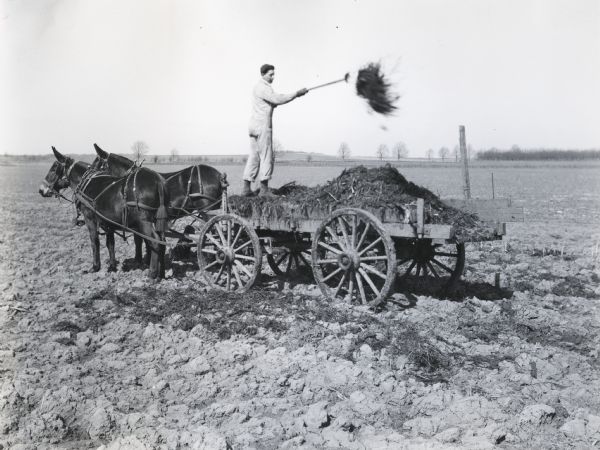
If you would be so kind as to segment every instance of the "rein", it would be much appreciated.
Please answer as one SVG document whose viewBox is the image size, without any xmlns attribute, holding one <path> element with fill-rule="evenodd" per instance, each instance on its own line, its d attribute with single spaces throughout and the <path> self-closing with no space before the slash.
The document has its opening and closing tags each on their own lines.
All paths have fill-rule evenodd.
<svg viewBox="0 0 600 450">
<path fill-rule="evenodd" d="M 55 197 L 64 199 L 65 200 L 70 203 L 76 203 L 73 200 L 66 197 L 62 194 L 60 192 L 52 191 L 55 196 Z"/>
</svg>

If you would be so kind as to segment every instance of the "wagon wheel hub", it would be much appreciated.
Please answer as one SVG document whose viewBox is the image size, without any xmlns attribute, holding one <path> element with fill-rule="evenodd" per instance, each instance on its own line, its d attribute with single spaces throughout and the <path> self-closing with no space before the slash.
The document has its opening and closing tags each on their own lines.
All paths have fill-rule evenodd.
<svg viewBox="0 0 600 450">
<path fill-rule="evenodd" d="M 220 264 L 226 264 L 231 265 L 233 262 L 235 258 L 233 251 L 231 248 L 224 248 L 218 250 L 215 256 L 215 258 L 219 263 Z"/>
<path fill-rule="evenodd" d="M 338 255 L 338 263 L 341 268 L 345 271 L 352 269 L 357 269 L 360 265 L 360 257 L 358 252 L 348 252 Z"/>
<path fill-rule="evenodd" d="M 416 260 L 420 263 L 425 263 L 433 259 L 435 254 L 435 247 L 427 242 L 422 244 L 418 243 L 415 249 L 415 253 L 414 258 Z"/>
</svg>

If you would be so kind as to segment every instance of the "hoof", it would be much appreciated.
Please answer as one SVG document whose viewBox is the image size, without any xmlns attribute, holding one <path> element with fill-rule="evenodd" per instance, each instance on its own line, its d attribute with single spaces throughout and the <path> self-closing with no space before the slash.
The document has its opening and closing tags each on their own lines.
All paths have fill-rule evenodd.
<svg viewBox="0 0 600 450">
<path fill-rule="evenodd" d="M 93 267 L 88 270 L 84 270 L 83 273 L 95 273 L 99 271 L 100 270 L 100 266 L 91 266 Z"/>
<path fill-rule="evenodd" d="M 116 265 L 112 266 L 112 265 L 108 267 L 107 272 L 117 272 L 117 267 Z"/>
</svg>

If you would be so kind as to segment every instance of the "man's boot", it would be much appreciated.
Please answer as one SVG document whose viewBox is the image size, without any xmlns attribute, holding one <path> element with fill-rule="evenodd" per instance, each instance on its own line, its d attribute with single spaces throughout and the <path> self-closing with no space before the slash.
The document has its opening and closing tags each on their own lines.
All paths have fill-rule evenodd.
<svg viewBox="0 0 600 450">
<path fill-rule="evenodd" d="M 243 180 L 243 189 L 241 195 L 246 197 L 250 197 L 254 195 L 254 194 L 251 189 L 251 182 L 247 180 Z"/>
<path fill-rule="evenodd" d="M 268 180 L 264 180 L 260 182 L 260 191 L 258 195 L 261 197 L 274 198 L 279 196 L 275 195 L 268 186 Z"/>
</svg>

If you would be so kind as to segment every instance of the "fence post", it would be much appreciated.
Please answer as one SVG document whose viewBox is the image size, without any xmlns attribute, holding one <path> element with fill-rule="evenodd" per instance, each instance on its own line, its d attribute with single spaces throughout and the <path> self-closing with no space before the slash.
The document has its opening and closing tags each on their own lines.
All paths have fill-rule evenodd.
<svg viewBox="0 0 600 450">
<path fill-rule="evenodd" d="M 460 125 L 459 130 L 460 150 L 463 163 L 462 167 L 463 179 L 463 187 L 465 199 L 471 199 L 470 184 L 468 166 L 468 161 L 466 143 L 465 133 L 465 129 L 464 125 Z"/>
</svg>

